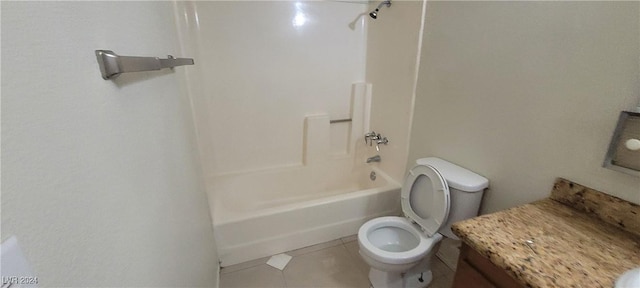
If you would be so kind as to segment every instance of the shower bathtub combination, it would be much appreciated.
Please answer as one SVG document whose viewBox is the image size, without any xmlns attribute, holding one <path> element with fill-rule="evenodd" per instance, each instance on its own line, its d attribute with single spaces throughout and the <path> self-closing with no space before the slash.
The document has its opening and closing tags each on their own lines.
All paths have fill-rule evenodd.
<svg viewBox="0 0 640 288">
<path fill-rule="evenodd" d="M 329 151 L 329 127 L 338 121 L 344 125 L 345 120 L 333 121 L 325 114 L 308 115 L 304 120 L 304 155 L 300 164 L 292 167 L 275 167 L 256 171 L 232 173 L 214 176 L 208 179 L 207 189 L 220 261 L 222 266 L 227 266 L 296 249 L 356 234 L 360 226 L 370 219 L 385 215 L 398 215 L 400 206 L 400 185 L 379 169 L 377 163 L 371 164 L 365 163 L 366 158 L 375 155 L 377 149 L 364 144 L 363 137 L 368 130 L 371 86 L 365 83 L 355 83 L 352 90 L 351 116 L 346 122 L 350 122 L 346 152 L 337 155 Z"/>
</svg>

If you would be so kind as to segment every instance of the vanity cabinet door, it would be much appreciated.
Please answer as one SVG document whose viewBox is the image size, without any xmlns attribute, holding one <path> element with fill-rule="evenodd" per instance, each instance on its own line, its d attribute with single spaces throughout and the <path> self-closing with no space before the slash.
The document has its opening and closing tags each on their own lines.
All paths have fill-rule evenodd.
<svg viewBox="0 0 640 288">
<path fill-rule="evenodd" d="M 517 282 L 502 269 L 494 265 L 487 259 L 471 248 L 467 245 L 463 243 L 461 249 L 453 285 L 454 288 L 466 288 L 470 287 L 479 288 L 490 288 L 494 287 L 503 288 L 519 288 L 524 287 Z"/>
<path fill-rule="evenodd" d="M 466 288 L 470 287 L 485 288 L 491 288 L 496 287 L 490 282 L 481 274 L 475 269 L 465 260 L 460 259 L 458 263 L 453 285 L 454 288 Z"/>
</svg>

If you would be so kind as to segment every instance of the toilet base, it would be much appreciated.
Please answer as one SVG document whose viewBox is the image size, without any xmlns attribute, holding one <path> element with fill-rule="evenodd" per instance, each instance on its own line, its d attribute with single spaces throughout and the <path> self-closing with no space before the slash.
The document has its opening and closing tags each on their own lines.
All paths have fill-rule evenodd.
<svg viewBox="0 0 640 288">
<path fill-rule="evenodd" d="M 431 270 L 431 263 L 435 249 L 431 252 L 416 265 L 404 272 L 396 272 L 384 271 L 371 267 L 369 273 L 369 279 L 373 288 L 423 288 L 428 286 L 433 279 L 433 274 Z"/>
<path fill-rule="evenodd" d="M 403 288 L 403 283 L 402 274 L 397 272 L 382 271 L 375 268 L 370 268 L 369 275 L 369 280 L 373 288 L 382 288 L 386 287 L 391 288 Z"/>
<path fill-rule="evenodd" d="M 417 271 L 404 273 L 390 272 L 386 272 L 373 268 L 371 268 L 369 272 L 369 279 L 373 288 L 423 288 L 428 286 L 434 278 L 431 270 L 420 272 Z"/>
<path fill-rule="evenodd" d="M 412 274 L 410 275 L 405 275 L 405 286 L 403 287 L 420 288 L 426 287 L 432 282 L 433 278 L 433 275 L 431 270 L 425 272 Z"/>
</svg>

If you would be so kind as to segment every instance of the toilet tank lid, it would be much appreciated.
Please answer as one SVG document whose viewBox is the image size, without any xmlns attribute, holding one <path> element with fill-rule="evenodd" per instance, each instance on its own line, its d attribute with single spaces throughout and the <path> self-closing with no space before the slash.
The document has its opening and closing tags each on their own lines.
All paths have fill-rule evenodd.
<svg viewBox="0 0 640 288">
<path fill-rule="evenodd" d="M 417 165 L 430 165 L 440 172 L 442 176 L 446 179 L 448 186 L 466 192 L 480 192 L 487 188 L 489 183 L 488 179 L 462 167 L 436 157 L 430 157 L 426 158 L 421 158 L 416 160 Z"/>
</svg>

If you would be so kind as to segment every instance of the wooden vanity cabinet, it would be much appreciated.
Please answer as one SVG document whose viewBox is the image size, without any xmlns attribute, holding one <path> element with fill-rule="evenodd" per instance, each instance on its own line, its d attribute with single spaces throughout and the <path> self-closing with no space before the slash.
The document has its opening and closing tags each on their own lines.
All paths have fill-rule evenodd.
<svg viewBox="0 0 640 288">
<path fill-rule="evenodd" d="M 462 242 L 456 273 L 454 277 L 453 288 L 490 288 L 494 287 L 501 288 L 524 288 L 524 286 L 517 282 L 501 268 L 496 266 L 483 256 Z"/>
</svg>

